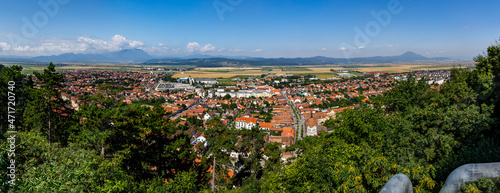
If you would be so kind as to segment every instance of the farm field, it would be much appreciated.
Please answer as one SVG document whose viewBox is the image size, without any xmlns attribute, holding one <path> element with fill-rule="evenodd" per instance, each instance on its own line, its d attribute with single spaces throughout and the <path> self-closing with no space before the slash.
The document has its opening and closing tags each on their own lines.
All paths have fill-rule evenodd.
<svg viewBox="0 0 500 193">
<path fill-rule="evenodd" d="M 314 75 L 318 78 L 326 78 L 337 77 L 336 72 L 332 72 L 331 69 L 338 70 L 357 71 L 362 73 L 365 72 L 382 72 L 397 73 L 421 70 L 448 70 L 459 65 L 452 63 L 440 63 L 438 64 L 369 64 L 363 65 L 341 66 L 337 65 L 323 66 L 311 66 L 289 67 L 276 67 L 268 66 L 248 68 L 227 67 L 217 68 L 200 68 L 197 70 L 180 73 L 174 75 L 174 78 L 181 78 L 190 76 L 194 78 L 228 78 L 240 76 L 250 76 L 254 75 L 258 76 L 262 74 L 271 74 L 282 75 L 293 74 L 302 75 L 309 74 Z M 355 72 L 352 74 L 361 74 Z"/>
<path fill-rule="evenodd" d="M 276 66 L 242 67 L 218 67 L 212 68 L 202 67 L 195 70 L 178 73 L 173 76 L 175 78 L 181 78 L 190 76 L 194 78 L 232 78 L 240 76 L 242 77 L 259 76 L 262 74 L 269 74 L 284 75 L 293 74 L 302 75 L 309 74 L 314 75 L 318 78 L 326 78 L 337 77 L 336 72 L 332 72 L 331 70 L 344 70 L 349 71 L 356 75 L 365 72 L 371 72 L 369 71 L 380 72 L 397 73 L 420 70 L 448 70 L 455 66 L 459 65 L 455 63 L 438 63 L 436 64 L 372 64 L 346 65 L 311 66 L 296 66 L 290 67 Z M 68 64 L 61 66 L 56 66 L 57 70 L 83 70 L 136 71 L 147 72 L 141 69 L 142 66 L 137 64 Z M 46 65 L 19 64 L 24 67 L 23 73 L 42 72 L 46 67 Z M 180 67 L 182 66 L 174 66 L 156 65 L 146 67 L 161 68 L 165 68 Z M 6 64 L 8 66 L 15 64 Z M 353 72 L 354 71 L 358 71 L 359 73 Z"/>
</svg>

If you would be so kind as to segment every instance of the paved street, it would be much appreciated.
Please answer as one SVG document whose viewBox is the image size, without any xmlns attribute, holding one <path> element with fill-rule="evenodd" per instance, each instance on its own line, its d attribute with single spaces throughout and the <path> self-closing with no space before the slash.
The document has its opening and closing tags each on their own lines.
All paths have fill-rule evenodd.
<svg viewBox="0 0 500 193">
<path fill-rule="evenodd" d="M 300 111 L 295 104 L 295 103 L 288 98 L 288 95 L 285 94 L 285 97 L 287 97 L 287 100 L 289 104 L 292 109 L 292 113 L 293 119 L 295 123 L 294 127 L 296 132 L 296 141 L 299 140 L 300 140 L 305 136 L 302 136 L 302 133 L 306 134 L 305 127 L 305 119 L 300 113 Z"/>
</svg>

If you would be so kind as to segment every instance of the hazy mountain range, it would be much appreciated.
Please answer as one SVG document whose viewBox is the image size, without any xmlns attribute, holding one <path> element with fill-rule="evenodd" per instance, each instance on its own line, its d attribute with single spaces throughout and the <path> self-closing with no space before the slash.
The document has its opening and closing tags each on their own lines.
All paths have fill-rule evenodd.
<svg viewBox="0 0 500 193">
<path fill-rule="evenodd" d="M 315 65 L 338 64 L 352 64 L 375 63 L 399 63 L 422 62 L 433 62 L 456 61 L 449 58 L 440 57 L 434 58 L 430 58 L 411 52 L 407 52 L 401 55 L 395 56 L 380 56 L 370 57 L 348 58 L 335 58 L 319 56 L 314 57 L 294 58 L 265 58 L 242 56 L 221 56 L 201 55 L 201 54 L 185 56 L 160 58 L 152 56 L 140 49 L 127 49 L 122 51 L 100 54 L 80 54 L 68 53 L 59 55 L 47 56 L 40 56 L 31 58 L 9 57 L 0 57 L 0 62 L 15 62 L 38 63 L 46 63 L 50 62 L 59 63 L 133 63 L 152 64 L 159 65 L 163 64 L 168 65 L 190 65 L 212 67 L 224 66 L 255 65 Z"/>
</svg>

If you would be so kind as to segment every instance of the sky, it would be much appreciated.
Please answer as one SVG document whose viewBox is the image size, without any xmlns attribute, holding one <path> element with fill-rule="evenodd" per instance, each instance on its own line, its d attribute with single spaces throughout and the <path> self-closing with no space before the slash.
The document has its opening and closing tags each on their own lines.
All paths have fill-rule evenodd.
<svg viewBox="0 0 500 193">
<path fill-rule="evenodd" d="M 500 36 L 500 1 L 494 0 L 445 0 L 441 1 L 421 0 L 286 0 L 178 0 L 137 1 L 126 0 L 18 0 L 14 1 L 1 1 L 0 6 L 0 56 L 22 56 L 26 57 L 67 53 L 101 53 L 117 51 L 125 49 L 142 49 L 153 56 L 179 56 L 195 54 L 230 56 L 274 57 L 302 57 L 323 56 L 339 58 L 398 55 L 410 51 L 429 57 L 449 57 L 457 59 L 469 60 L 485 51 L 487 47 L 496 43 Z"/>
</svg>

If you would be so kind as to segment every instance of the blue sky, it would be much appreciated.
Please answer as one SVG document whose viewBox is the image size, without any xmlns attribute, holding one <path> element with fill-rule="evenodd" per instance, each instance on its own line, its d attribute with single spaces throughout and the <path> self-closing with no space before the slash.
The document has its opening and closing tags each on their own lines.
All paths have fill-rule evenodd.
<svg viewBox="0 0 500 193">
<path fill-rule="evenodd" d="M 416 0 L 359 0 L 355 1 L 291 0 L 165 0 L 151 1 L 111 0 L 18 0 L 0 2 L 0 55 L 11 55 L 26 56 L 49 55 L 71 52 L 78 53 L 97 53 L 114 51 L 130 48 L 140 48 L 153 55 L 161 56 L 198 54 L 269 57 L 307 57 L 311 56 L 352 57 L 399 55 L 409 50 L 429 57 L 448 57 L 468 59 L 480 54 L 500 37 L 499 13 L 500 1 L 476 1 L 466 0 L 444 1 Z M 371 13 L 386 13 L 378 18 Z"/>
</svg>

